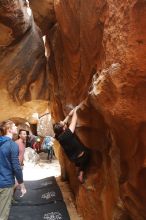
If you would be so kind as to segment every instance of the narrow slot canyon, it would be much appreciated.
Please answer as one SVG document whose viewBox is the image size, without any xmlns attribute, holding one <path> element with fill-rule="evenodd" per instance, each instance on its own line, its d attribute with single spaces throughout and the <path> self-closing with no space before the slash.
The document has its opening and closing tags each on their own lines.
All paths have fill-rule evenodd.
<svg viewBox="0 0 146 220">
<path fill-rule="evenodd" d="M 70 220 L 146 220 L 146 96 L 146 0 L 140 0 L 45 0 L 0 0 L 0 122 L 10 119 L 17 125 L 18 129 L 24 129 L 43 139 L 48 135 L 54 137 L 53 124 L 64 120 L 72 109 L 78 106 L 75 133 L 79 139 L 91 152 L 91 157 L 86 172 L 85 181 L 82 185 L 77 178 L 77 168 L 68 158 L 57 141 L 55 139 L 54 150 L 56 158 L 51 164 L 46 160 L 47 154 L 42 153 L 38 155 L 45 164 L 52 176 L 56 175 L 55 171 L 51 172 L 55 163 L 61 168 L 57 181 L 63 194 L 65 189 L 63 184 L 67 184 L 73 198 L 72 202 L 75 214 L 70 215 Z M 24 175 L 27 180 L 27 175 L 33 178 L 34 173 L 26 163 Z M 47 170 L 42 171 L 39 167 L 38 175 L 42 178 L 48 177 Z M 56 217 L 52 218 L 48 216 L 37 220 L 46 219 L 50 220 L 67 219 Z M 21 220 L 30 220 L 25 218 Z"/>
</svg>

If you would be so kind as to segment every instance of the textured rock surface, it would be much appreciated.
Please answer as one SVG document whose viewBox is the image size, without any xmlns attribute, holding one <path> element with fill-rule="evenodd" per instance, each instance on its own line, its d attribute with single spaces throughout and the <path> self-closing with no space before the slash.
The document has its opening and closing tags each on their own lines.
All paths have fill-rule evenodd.
<svg viewBox="0 0 146 220">
<path fill-rule="evenodd" d="M 51 118 L 51 114 L 49 113 L 47 113 L 45 114 L 39 118 L 37 125 L 37 132 L 39 136 L 43 137 L 48 136 L 52 136 L 53 138 L 54 134 L 52 124 Z"/>
<path fill-rule="evenodd" d="M 40 158 L 39 155 L 34 151 L 36 150 L 31 149 L 33 148 L 28 147 L 25 149 L 24 160 L 24 164 L 25 162 L 28 163 L 33 163 L 34 165 L 38 163 L 39 163 Z"/>
<path fill-rule="evenodd" d="M 51 72 L 54 76 L 55 80 L 53 88 L 54 99 L 53 102 L 56 103 L 55 108 L 61 104 L 65 109 L 65 106 L 71 104 L 76 105 L 81 101 L 88 95 L 88 91 L 91 84 L 91 80 L 96 71 L 97 62 L 100 66 L 100 59 L 102 48 L 101 42 L 102 38 L 103 30 L 103 24 L 99 17 L 101 13 L 104 14 L 105 8 L 105 1 L 98 2 L 94 0 L 91 5 L 89 1 L 73 1 L 69 0 L 68 2 L 64 1 L 54 1 L 54 6 L 58 23 L 52 28 L 48 34 L 49 41 L 51 50 L 54 52 L 54 55 L 50 56 L 50 64 Z"/>
<path fill-rule="evenodd" d="M 145 42 L 146 34 L 146 1 L 142 0 L 119 1 L 109 0 L 105 1 L 101 0 L 95 1 L 54 0 L 54 7 L 56 15 L 57 23 L 48 33 L 48 42 L 51 52 L 49 62 L 49 67 L 51 80 L 50 85 L 51 92 L 52 110 L 53 115 L 56 120 L 61 119 L 67 114 L 67 105 L 74 105 L 78 104 L 85 99 L 78 113 L 79 118 L 77 132 L 81 140 L 92 150 L 93 154 L 87 177 L 87 182 L 82 186 L 78 184 L 75 173 L 75 169 L 71 163 L 65 158 L 65 168 L 69 177 L 70 182 L 75 194 L 78 208 L 82 213 L 85 219 L 90 220 L 94 219 L 105 220 L 142 220 L 146 219 L 146 212 L 144 207 L 146 207 L 146 192 L 145 188 L 146 182 L 146 167 L 145 163 L 146 153 L 146 143 L 145 139 L 146 133 L 146 115 L 145 111 L 146 107 L 146 89 L 145 85 L 146 81 L 146 64 L 145 60 L 146 46 Z"/>
<path fill-rule="evenodd" d="M 69 106 L 75 106 L 82 102 L 78 115 L 77 134 L 84 144 L 92 150 L 92 157 L 88 170 L 86 183 L 82 185 L 78 184 L 75 166 L 70 163 L 64 154 L 58 150 L 58 154 L 62 165 L 62 174 L 64 178 L 68 177 L 76 199 L 78 210 L 82 213 L 84 220 L 146 220 L 146 214 L 146 120 L 146 86 L 146 64 L 145 60 L 146 48 L 146 0 L 140 0 L 95 0 L 91 1 L 71 0 L 43 0 L 41 5 L 35 0 L 29 0 L 36 21 L 44 34 L 47 34 L 48 61 L 50 100 L 51 111 L 55 120 L 63 119 L 67 113 Z M 25 109 L 24 101 L 32 107 L 32 100 L 47 98 L 48 93 L 46 84 L 48 80 L 45 67 L 46 63 L 43 46 L 39 32 L 34 23 L 32 17 L 27 14 L 21 1 L 0 0 L 0 27 L 2 31 L 0 38 L 0 85 L 1 97 L 0 101 L 1 117 L 17 110 L 20 102 Z"/>
<path fill-rule="evenodd" d="M 36 100 L 47 99 L 48 95 L 47 88 L 46 61 L 44 53 L 44 46 L 43 42 L 41 38 L 41 34 L 37 27 L 34 23 L 33 18 L 28 7 L 27 6 L 26 1 L 18 0 L 0 0 L 0 30 L 1 34 L 0 39 L 0 92 L 1 95 L 0 104 L 1 113 L 0 116 L 0 120 L 9 118 L 16 117 L 16 111 L 18 117 L 27 118 L 34 112 L 38 111 L 39 113 L 43 113 L 47 107 L 47 102 L 34 101 Z"/>
<path fill-rule="evenodd" d="M 48 33 L 48 29 L 52 28 L 52 27 L 56 22 L 56 20 L 54 8 L 54 0 L 41 0 L 41 4 L 40 1 L 33 0 L 29 0 L 29 2 L 30 6 L 33 11 L 33 15 L 35 20 L 36 21 L 38 26 L 40 27 L 42 32 L 44 35 Z"/>
</svg>

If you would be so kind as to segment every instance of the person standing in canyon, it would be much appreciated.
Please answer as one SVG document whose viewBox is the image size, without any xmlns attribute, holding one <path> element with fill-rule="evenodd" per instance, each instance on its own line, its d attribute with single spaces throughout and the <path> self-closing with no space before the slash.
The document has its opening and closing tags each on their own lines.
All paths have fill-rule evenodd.
<svg viewBox="0 0 146 220">
<path fill-rule="evenodd" d="M 22 168 L 23 166 L 24 156 L 26 144 L 27 135 L 27 131 L 23 129 L 20 129 L 18 135 L 19 139 L 15 141 L 18 145 L 19 149 L 19 161 Z"/>
<path fill-rule="evenodd" d="M 18 153 L 19 153 L 18 146 L 12 139 L 13 135 L 18 133 L 17 132 L 17 128 L 13 122 L 9 120 L 1 122 L 0 125 L 0 220 L 7 220 L 9 215 L 10 208 L 14 189 L 15 179 L 16 178 L 19 185 L 20 185 L 21 195 L 22 196 L 26 193 L 26 189 L 23 182 L 23 176 L 21 167 L 19 162 Z"/>
<path fill-rule="evenodd" d="M 81 182 L 79 183 L 84 183 L 84 177 L 85 171 L 89 163 L 90 155 L 90 150 L 82 144 L 78 138 L 75 134 L 75 129 L 77 121 L 77 115 L 76 110 L 77 112 L 78 107 L 76 107 L 68 114 L 64 120 L 54 124 L 53 126 L 54 134 L 55 132 L 55 137 L 59 142 L 64 151 L 70 160 L 75 163 L 76 167 L 78 167 L 79 168 L 78 179 Z M 69 127 L 67 124 L 68 121 L 71 116 L 71 121 Z"/>
</svg>

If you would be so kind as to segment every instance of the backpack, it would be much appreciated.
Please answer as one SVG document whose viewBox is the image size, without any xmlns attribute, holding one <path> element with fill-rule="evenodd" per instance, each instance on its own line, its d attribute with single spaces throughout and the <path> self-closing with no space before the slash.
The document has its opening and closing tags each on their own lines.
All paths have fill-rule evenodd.
<svg viewBox="0 0 146 220">
<path fill-rule="evenodd" d="M 52 146 L 53 148 L 53 144 L 52 137 L 48 136 L 46 136 L 43 142 L 43 146 L 42 147 L 45 151 L 47 148 L 49 151 Z"/>
</svg>

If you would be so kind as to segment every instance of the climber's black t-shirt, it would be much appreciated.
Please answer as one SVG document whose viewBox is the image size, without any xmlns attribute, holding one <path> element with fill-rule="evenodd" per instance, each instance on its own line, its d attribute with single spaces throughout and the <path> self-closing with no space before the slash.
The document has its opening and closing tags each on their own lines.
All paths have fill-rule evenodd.
<svg viewBox="0 0 146 220">
<path fill-rule="evenodd" d="M 72 160 L 73 160 L 77 159 L 78 155 L 82 152 L 87 150 L 87 149 L 79 140 L 76 136 L 75 133 L 74 135 L 68 127 L 57 139 L 61 145 L 69 159 Z"/>
</svg>

